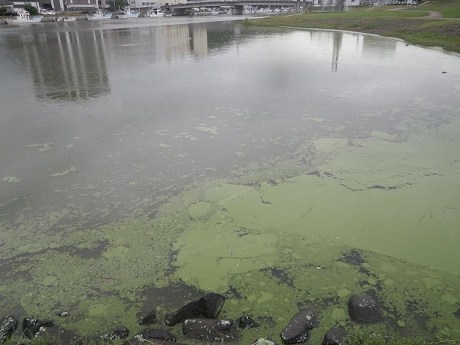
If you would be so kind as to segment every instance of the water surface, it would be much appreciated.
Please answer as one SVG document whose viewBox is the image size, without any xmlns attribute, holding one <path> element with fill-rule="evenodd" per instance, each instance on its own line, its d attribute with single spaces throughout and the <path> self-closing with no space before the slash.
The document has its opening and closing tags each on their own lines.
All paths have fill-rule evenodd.
<svg viewBox="0 0 460 345">
<path fill-rule="evenodd" d="M 439 338 L 460 339 L 459 313 L 460 145 L 460 60 L 457 56 L 406 45 L 400 41 L 367 35 L 337 32 L 252 29 L 226 20 L 165 18 L 125 21 L 53 23 L 0 29 L 0 59 L 2 66 L 0 89 L 0 184 L 1 308 L 22 315 L 50 317 L 65 309 L 72 313 L 61 325 L 84 334 L 93 334 L 121 323 L 136 331 L 137 312 L 152 305 L 163 315 L 205 291 L 225 292 L 228 299 L 222 315 L 233 318 L 248 310 L 261 320 L 262 328 L 244 334 L 242 344 L 261 334 L 274 337 L 299 307 L 314 304 L 322 309 L 321 327 L 312 335 L 319 340 L 330 325 L 350 325 L 346 312 L 348 295 L 371 290 L 383 301 L 391 328 L 404 333 L 430 332 Z M 343 257 L 358 249 L 365 263 L 354 267 Z"/>
</svg>

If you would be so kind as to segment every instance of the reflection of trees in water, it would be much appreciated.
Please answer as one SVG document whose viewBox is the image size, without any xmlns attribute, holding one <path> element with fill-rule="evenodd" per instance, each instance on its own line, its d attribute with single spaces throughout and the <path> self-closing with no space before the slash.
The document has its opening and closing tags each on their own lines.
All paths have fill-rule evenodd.
<svg viewBox="0 0 460 345">
<path fill-rule="evenodd" d="M 396 49 L 397 41 L 392 39 L 381 39 L 381 37 L 374 36 L 370 35 L 362 35 L 363 39 L 362 46 L 362 50 L 363 56 L 374 57 L 384 57 L 394 56 Z"/>
<path fill-rule="evenodd" d="M 23 42 L 24 52 L 35 88 L 35 94 L 38 99 L 47 99 L 73 101 L 101 96 L 109 93 L 110 89 L 105 59 L 104 42 L 102 31 L 74 31 L 70 32 L 51 32 L 32 35 L 32 42 Z"/>
</svg>

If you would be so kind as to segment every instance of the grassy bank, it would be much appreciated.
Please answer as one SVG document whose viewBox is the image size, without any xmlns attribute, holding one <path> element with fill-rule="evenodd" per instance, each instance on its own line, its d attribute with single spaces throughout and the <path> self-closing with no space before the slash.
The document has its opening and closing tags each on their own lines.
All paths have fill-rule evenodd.
<svg viewBox="0 0 460 345">
<path fill-rule="evenodd" d="M 447 51 L 460 53 L 460 0 L 435 0 L 416 7 L 397 6 L 365 7 L 353 8 L 349 12 L 331 13 L 314 12 L 296 15 L 280 16 L 248 21 L 249 25 L 279 27 L 318 28 L 344 30 L 376 34 L 391 37 L 400 38 L 410 43 L 425 46 L 440 47 Z"/>
</svg>

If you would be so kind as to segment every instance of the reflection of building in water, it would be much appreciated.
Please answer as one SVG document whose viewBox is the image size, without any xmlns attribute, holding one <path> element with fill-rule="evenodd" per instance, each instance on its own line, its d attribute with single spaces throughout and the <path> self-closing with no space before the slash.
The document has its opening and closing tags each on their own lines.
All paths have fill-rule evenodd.
<svg viewBox="0 0 460 345">
<path fill-rule="evenodd" d="M 341 32 L 333 32 L 333 38 L 332 36 L 333 42 L 332 63 L 332 70 L 333 72 L 337 72 L 338 64 L 339 57 L 341 48 L 342 47 L 343 33 Z"/>
<path fill-rule="evenodd" d="M 189 58 L 191 55 L 200 58 L 207 56 L 208 50 L 208 37 L 206 24 L 186 24 L 184 25 L 171 25 L 147 27 L 138 27 L 127 29 L 108 31 L 104 33 L 107 39 L 107 47 L 109 54 L 116 54 L 118 59 L 126 60 L 126 65 L 129 69 L 130 66 L 139 67 L 139 64 L 145 64 L 146 55 L 151 62 L 156 61 Z M 126 48 L 136 45 L 136 54 L 133 54 L 131 50 Z"/>
<path fill-rule="evenodd" d="M 327 53 L 330 54 L 330 43 L 332 39 L 332 63 L 331 70 L 336 73 L 338 69 L 338 63 L 340 54 L 342 47 L 344 36 L 343 32 L 338 32 L 318 31 L 312 30 L 314 31 L 310 31 L 310 37 L 311 43 L 318 47 L 327 47 Z"/>
<path fill-rule="evenodd" d="M 208 50 L 208 40 L 207 29 L 206 24 L 197 24 L 191 25 L 192 37 L 192 49 L 195 56 L 199 58 L 207 56 Z"/>
<path fill-rule="evenodd" d="M 381 58 L 386 57 L 390 57 L 394 56 L 396 49 L 397 41 L 392 39 L 382 39 L 381 37 L 368 35 L 362 35 L 362 52 L 363 56 L 368 57 L 376 57 Z"/>
<path fill-rule="evenodd" d="M 162 33 L 162 38 L 165 42 L 164 43 L 165 50 L 164 53 L 167 60 L 173 57 L 184 57 L 189 55 L 191 47 L 190 40 L 190 33 L 188 25 L 171 25 L 167 26 L 163 26 L 161 29 Z"/>
<path fill-rule="evenodd" d="M 102 31 L 75 31 L 67 32 L 42 33 L 34 35 L 31 42 L 24 42 L 24 50 L 35 87 L 36 97 L 40 99 L 51 99 L 73 101 L 109 94 L 110 90 L 105 61 L 104 42 Z"/>
</svg>

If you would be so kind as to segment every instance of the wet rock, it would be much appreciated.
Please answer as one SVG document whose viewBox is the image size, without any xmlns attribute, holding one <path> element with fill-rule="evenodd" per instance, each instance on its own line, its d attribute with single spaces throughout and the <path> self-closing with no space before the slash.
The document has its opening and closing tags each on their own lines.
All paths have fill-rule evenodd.
<svg viewBox="0 0 460 345">
<path fill-rule="evenodd" d="M 139 335 L 137 335 L 132 339 L 128 340 L 123 343 L 123 345 L 181 345 L 179 344 L 174 342 L 157 339 L 147 339 L 143 338 Z"/>
<path fill-rule="evenodd" d="M 454 311 L 454 315 L 455 317 L 460 319 L 460 307 L 455 313 Z"/>
<path fill-rule="evenodd" d="M 188 319 L 184 321 L 183 326 L 183 333 L 186 337 L 194 339 L 201 340 L 209 342 L 221 342 L 232 341 L 236 340 L 238 335 L 235 326 L 232 321 L 228 320 L 220 320 L 210 319 L 199 318 L 195 319 Z"/>
<path fill-rule="evenodd" d="M 194 318 L 216 318 L 220 311 L 225 301 L 225 297 L 219 294 L 215 293 L 209 293 L 197 300 L 191 302 L 185 305 L 172 315 L 167 315 L 165 321 L 167 325 L 172 326 L 187 319 Z"/>
<path fill-rule="evenodd" d="M 48 339 L 54 339 L 48 343 L 66 345 L 73 344 L 77 344 L 79 337 L 76 333 L 66 330 L 56 326 L 52 327 L 40 327 L 38 331 L 35 335 L 35 337 L 40 337 L 44 336 Z"/>
<path fill-rule="evenodd" d="M 138 323 L 140 325 L 148 325 L 156 323 L 156 311 L 154 310 L 152 310 L 145 315 L 146 316 L 141 317 Z"/>
<path fill-rule="evenodd" d="M 24 318 L 23 321 L 22 325 L 23 333 L 27 338 L 33 338 L 39 331 L 41 327 L 51 327 L 55 326 L 54 321 L 50 320 L 41 320 L 34 318 Z"/>
<path fill-rule="evenodd" d="M 12 333 L 16 330 L 18 325 L 18 321 L 14 316 L 10 315 L 5 315 L 0 321 L 0 343 L 4 343 L 5 341 L 11 337 Z"/>
<path fill-rule="evenodd" d="M 348 308 L 349 314 L 352 320 L 358 323 L 376 323 L 382 321 L 382 315 L 377 303 L 374 298 L 366 294 L 357 294 L 350 297 L 348 304 Z"/>
<path fill-rule="evenodd" d="M 343 328 L 331 328 L 326 334 L 324 338 L 323 337 L 322 345 L 340 345 L 344 344 L 344 341 L 346 334 Z"/>
<path fill-rule="evenodd" d="M 251 345 L 278 345 L 275 342 L 270 339 L 266 338 L 259 338 Z"/>
<path fill-rule="evenodd" d="M 142 342 L 142 341 L 159 340 L 165 341 L 174 342 L 176 341 L 176 337 L 174 335 L 167 331 L 159 329 L 147 328 L 134 337 L 137 339 Z"/>
<path fill-rule="evenodd" d="M 108 333 L 100 337 L 104 340 L 111 340 L 124 339 L 128 337 L 129 335 L 129 329 L 123 326 L 121 326 L 114 329 L 112 330 Z"/>
<path fill-rule="evenodd" d="M 240 328 L 245 329 L 255 328 L 259 326 L 259 324 L 254 321 L 251 317 L 247 315 L 242 315 L 238 320 L 238 324 Z"/>
<path fill-rule="evenodd" d="M 300 310 L 301 311 L 293 317 L 289 323 L 281 333 L 280 335 L 282 339 L 285 344 L 293 344 L 305 342 L 309 339 L 309 330 L 317 326 L 317 315 L 313 309 Z"/>
</svg>

